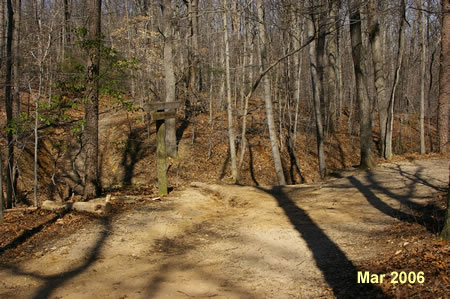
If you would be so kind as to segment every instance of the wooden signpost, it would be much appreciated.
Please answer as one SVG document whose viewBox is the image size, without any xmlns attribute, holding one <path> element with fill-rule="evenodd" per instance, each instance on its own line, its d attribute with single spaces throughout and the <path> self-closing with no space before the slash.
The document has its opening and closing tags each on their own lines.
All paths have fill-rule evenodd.
<svg viewBox="0 0 450 299">
<path fill-rule="evenodd" d="M 157 171 L 159 194 L 164 195 L 168 194 L 167 172 L 166 159 L 165 131 L 165 119 L 176 118 L 176 109 L 182 105 L 182 102 L 178 101 L 179 102 L 156 102 L 148 103 L 146 108 L 150 111 L 151 118 L 156 121 L 157 145 Z"/>
</svg>

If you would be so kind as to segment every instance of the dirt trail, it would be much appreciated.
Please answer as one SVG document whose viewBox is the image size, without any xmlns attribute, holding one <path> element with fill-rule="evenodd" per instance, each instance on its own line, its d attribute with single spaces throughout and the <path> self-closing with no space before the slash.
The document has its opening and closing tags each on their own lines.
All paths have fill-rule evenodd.
<svg viewBox="0 0 450 299">
<path fill-rule="evenodd" d="M 222 196 L 191 187 L 174 192 L 166 199 L 103 221 L 102 225 L 91 226 L 49 244 L 37 257 L 12 265 L 0 265 L 0 298 L 210 298 L 299 298 L 341 296 L 350 288 L 361 288 L 356 282 L 355 262 L 377 256 L 378 251 L 390 245 L 382 237 L 381 232 L 397 221 L 422 221 L 410 216 L 412 210 L 421 206 L 436 193 L 444 190 L 448 183 L 448 160 L 426 160 L 399 164 L 388 164 L 369 172 L 345 172 L 321 184 L 278 187 L 213 186 Z M 378 292 L 376 286 L 364 286 L 374 293 Z"/>
</svg>

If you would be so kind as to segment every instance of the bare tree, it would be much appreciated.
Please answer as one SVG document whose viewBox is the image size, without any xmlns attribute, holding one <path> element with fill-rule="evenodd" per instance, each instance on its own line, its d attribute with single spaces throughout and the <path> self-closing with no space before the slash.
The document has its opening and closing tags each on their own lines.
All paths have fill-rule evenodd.
<svg viewBox="0 0 450 299">
<path fill-rule="evenodd" d="M 43 3 L 38 3 L 39 10 L 39 14 L 37 24 L 38 29 L 37 40 L 37 49 L 31 51 L 31 54 L 38 66 L 39 75 L 38 76 L 38 86 L 37 93 L 33 92 L 32 84 L 31 80 L 28 82 L 30 94 L 34 101 L 35 106 L 34 127 L 34 206 L 38 208 L 38 162 L 39 158 L 38 151 L 39 138 L 38 133 L 40 101 L 43 93 L 44 83 L 44 64 L 49 54 L 49 51 L 51 47 L 52 36 L 51 35 L 51 29 L 53 28 L 53 24 L 50 25 L 50 31 L 47 35 L 43 33 L 42 16 L 42 9 L 41 4 Z"/>
<path fill-rule="evenodd" d="M 440 142 L 439 144 L 441 152 L 448 152 L 448 106 L 450 99 L 450 84 L 449 86 L 450 78 L 450 0 L 441 0 L 442 10 L 441 33 L 441 53 L 440 78 L 439 83 L 440 87 L 439 100 L 439 138 Z M 444 226 L 441 235 L 444 239 L 450 240 L 450 176 L 449 179 L 449 185 L 447 205 L 447 211 Z M 450 171 L 450 165 L 449 167 L 449 173 Z"/>
<path fill-rule="evenodd" d="M 15 0 L 15 5 L 14 9 L 15 11 L 14 30 L 13 37 L 14 35 L 13 42 L 13 84 L 14 88 L 13 103 L 14 107 L 13 108 L 13 115 L 17 120 L 20 116 L 20 59 L 20 37 L 21 12 L 22 0 Z"/>
<path fill-rule="evenodd" d="M 378 111 L 380 131 L 381 154 L 384 155 L 385 149 L 385 142 L 388 114 L 389 102 L 386 93 L 386 81 L 384 68 L 383 41 L 381 34 L 381 27 L 379 19 L 379 13 L 377 7 L 377 0 L 369 0 L 368 9 L 368 20 L 369 38 L 372 54 L 374 76 L 377 102 L 378 106 Z"/>
<path fill-rule="evenodd" d="M 360 130 L 360 149 L 361 153 L 360 162 L 360 167 L 365 168 L 372 168 L 376 166 L 372 146 L 373 141 L 372 138 L 371 107 L 369 98 L 367 95 L 367 89 L 366 82 L 364 78 L 363 64 L 364 64 L 362 52 L 363 48 L 361 28 L 361 19 L 359 7 L 353 6 L 350 17 L 350 28 L 351 38 L 352 54 L 356 84 L 355 82 L 356 90 L 356 100 L 359 106 Z"/>
<path fill-rule="evenodd" d="M 336 111 L 339 93 L 338 61 L 339 53 L 338 47 L 339 47 L 338 39 L 339 35 L 339 1 L 329 1 L 329 18 L 332 25 L 330 29 L 330 33 L 328 36 L 327 50 L 328 62 L 329 62 L 328 69 L 328 105 L 327 130 L 330 130 L 331 134 L 335 132 L 337 123 L 337 115 Z"/>
<path fill-rule="evenodd" d="M 423 9 L 422 0 L 418 0 L 418 6 L 420 10 L 420 28 L 419 30 L 421 34 L 422 53 L 421 70 L 421 82 L 420 87 L 421 91 L 420 100 L 420 109 L 419 113 L 420 131 L 420 153 L 424 155 L 426 151 L 425 142 L 425 130 L 424 126 L 425 104 L 426 75 L 427 55 L 426 22 L 425 15 Z"/>
<path fill-rule="evenodd" d="M 325 177 L 326 173 L 326 167 L 324 147 L 324 140 L 323 119 L 321 111 L 321 95 L 323 91 L 322 81 L 319 73 L 322 68 L 319 66 L 320 62 L 318 58 L 320 54 L 319 47 L 321 47 L 321 43 L 319 43 L 319 39 L 321 39 L 319 31 L 315 29 L 318 25 L 318 21 L 315 16 L 311 13 L 311 18 L 308 22 L 308 37 L 314 37 L 314 41 L 310 44 L 309 53 L 312 84 L 313 86 L 313 95 L 314 111 L 316 126 L 316 133 L 318 152 L 319 169 L 321 177 Z"/>
<path fill-rule="evenodd" d="M 231 162 L 231 166 L 233 181 L 236 182 L 238 178 L 238 173 L 236 157 L 235 136 L 233 126 L 233 109 L 231 97 L 231 89 L 230 66 L 230 57 L 228 29 L 227 13 L 228 11 L 227 0 L 223 0 L 223 11 L 222 15 L 223 19 L 224 41 L 225 45 L 225 59 L 226 81 L 227 105 L 228 128 L 229 142 Z"/>
<path fill-rule="evenodd" d="M 279 185 L 285 185 L 286 183 L 281 160 L 278 144 L 278 139 L 276 135 L 276 130 L 274 118 L 273 111 L 270 87 L 270 79 L 267 75 L 263 77 L 264 93 L 264 98 L 269 134 L 270 141 L 273 157 L 275 169 Z M 263 73 L 268 60 L 267 54 L 268 55 L 267 43 L 264 14 L 264 8 L 262 0 L 257 0 L 257 5 L 259 25 L 259 43 L 260 65 L 260 69 Z"/>
<path fill-rule="evenodd" d="M 65 59 L 65 49 L 70 45 L 71 39 L 71 0 L 64 0 L 63 2 L 64 16 L 63 36 L 62 37 L 62 55 L 61 59 Z"/>
<path fill-rule="evenodd" d="M 14 18 L 13 13 L 12 0 L 6 0 L 7 8 L 7 19 L 8 23 L 7 28 L 6 51 L 6 63 L 5 86 L 5 102 L 7 121 L 7 125 L 10 125 L 13 119 L 13 108 L 11 87 L 12 85 L 12 46 L 13 38 Z M 15 191 L 13 187 L 13 174 L 14 152 L 13 135 L 12 130 L 8 130 L 7 135 L 8 153 L 6 161 L 7 167 L 6 183 L 7 187 L 6 202 L 6 208 L 12 208 L 13 204 L 13 194 Z"/>
<path fill-rule="evenodd" d="M 393 84 L 389 101 L 388 116 L 386 128 L 385 144 L 385 148 L 384 157 L 387 159 L 391 159 L 393 154 L 392 147 L 392 139 L 394 119 L 394 108 L 397 90 L 400 80 L 400 73 L 402 69 L 403 63 L 403 58 L 405 43 L 405 28 L 406 8 L 406 4 L 405 0 L 401 0 L 400 13 L 400 27 L 398 36 L 397 51 Z"/>
<path fill-rule="evenodd" d="M 450 0 L 442 0 L 442 11 L 441 44 L 440 61 L 441 59 L 440 68 L 439 91 L 438 124 L 439 146 L 439 152 L 444 153 L 448 152 L 448 140 L 449 130 L 448 125 L 450 94 L 450 34 L 449 30 L 450 26 Z"/>
<path fill-rule="evenodd" d="M 100 185 L 98 167 L 98 152 L 99 148 L 98 139 L 99 132 L 98 128 L 99 110 L 99 78 L 100 56 L 101 30 L 101 0 L 93 0 L 88 2 L 88 33 L 87 38 L 94 45 L 89 47 L 89 52 L 87 66 L 87 84 L 85 110 L 85 121 L 86 121 L 84 134 L 85 140 L 85 150 L 86 154 L 85 169 L 85 175 L 84 198 L 92 198 L 98 195 Z"/>
<path fill-rule="evenodd" d="M 198 15 L 199 11 L 198 10 L 199 0 L 189 0 L 189 9 L 191 28 L 191 37 L 192 51 L 190 56 L 189 54 L 189 58 L 192 58 L 190 70 L 190 80 L 189 87 L 195 92 L 202 91 L 202 75 L 200 66 L 199 51 L 199 34 L 198 32 L 199 28 L 198 19 Z"/>
</svg>

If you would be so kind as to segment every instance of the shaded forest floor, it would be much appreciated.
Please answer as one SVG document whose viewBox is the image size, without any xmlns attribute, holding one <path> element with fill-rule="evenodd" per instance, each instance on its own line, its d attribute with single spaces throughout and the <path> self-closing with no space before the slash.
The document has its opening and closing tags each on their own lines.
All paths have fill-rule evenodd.
<svg viewBox="0 0 450 299">
<path fill-rule="evenodd" d="M 385 164 L 372 171 L 349 170 L 336 173 L 325 182 L 282 187 L 259 186 L 235 186 L 200 184 L 201 188 L 187 187 L 178 188 L 160 201 L 152 199 L 147 192 L 135 190 L 133 198 L 118 192 L 112 198 L 115 213 L 105 218 L 96 218 L 74 213 L 59 215 L 38 211 L 7 213 L 6 222 L 1 226 L 0 298 L 203 298 L 207 297 L 228 298 L 375 298 L 394 297 L 447 298 L 448 284 L 449 243 L 440 241 L 436 234 L 440 227 L 445 205 L 444 193 L 448 183 L 448 160 L 433 159 Z M 410 273 L 424 271 L 424 284 L 391 284 L 391 271 Z M 357 270 L 387 275 L 385 281 L 379 284 L 357 284 Z M 15 232 L 13 239 L 9 234 L 12 226 Z"/>
</svg>

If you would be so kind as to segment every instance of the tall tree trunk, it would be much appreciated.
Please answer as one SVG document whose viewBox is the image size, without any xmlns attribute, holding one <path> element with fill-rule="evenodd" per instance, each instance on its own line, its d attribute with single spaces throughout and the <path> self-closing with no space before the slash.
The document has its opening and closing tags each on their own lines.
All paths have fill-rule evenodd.
<svg viewBox="0 0 450 299">
<path fill-rule="evenodd" d="M 418 3 L 420 11 L 420 28 L 422 48 L 421 74 L 421 84 L 420 89 L 421 87 L 420 108 L 419 114 L 420 130 L 420 154 L 425 154 L 426 150 L 425 143 L 425 129 L 424 125 L 425 105 L 425 97 L 426 75 L 427 54 L 426 33 L 426 24 L 425 15 L 422 9 L 423 5 L 422 4 L 422 0 L 419 0 Z"/>
<path fill-rule="evenodd" d="M 18 119 L 20 116 L 20 58 L 19 60 L 20 54 L 20 35 L 21 13 L 21 6 L 22 0 L 15 0 L 15 12 L 14 31 L 13 36 L 14 34 L 13 43 L 13 74 L 14 96 L 14 102 L 13 113 L 14 117 Z"/>
<path fill-rule="evenodd" d="M 269 134 L 275 169 L 279 185 L 285 185 L 286 183 L 281 160 L 278 144 L 278 139 L 276 133 L 276 128 L 274 120 L 272 100 L 271 101 L 270 80 L 266 74 L 263 79 L 264 91 L 264 98 Z M 264 14 L 264 8 L 262 0 L 257 0 L 257 5 L 259 24 L 258 23 L 259 33 L 259 40 L 260 64 L 260 69 L 262 73 L 264 71 L 265 67 L 268 63 L 267 54 L 267 50 Z"/>
<path fill-rule="evenodd" d="M 228 30 L 227 13 L 228 11 L 227 0 L 223 0 L 223 26 L 224 32 L 225 54 L 226 83 L 227 101 L 228 130 L 229 137 L 229 141 L 231 162 L 231 167 L 233 182 L 236 182 L 238 178 L 238 172 L 236 158 L 235 138 L 233 126 L 233 109 L 231 97 L 231 89 L 230 66 L 230 58 Z"/>
<path fill-rule="evenodd" d="M 296 151 L 298 121 L 299 112 L 301 89 L 301 78 L 303 63 L 303 51 L 300 51 L 295 57 L 296 67 L 294 68 L 295 88 L 294 92 L 295 110 L 292 144 L 294 155 Z M 303 44 L 304 40 L 304 24 L 303 20 L 295 16 L 293 7 L 292 12 L 293 23 L 295 21 L 294 30 L 294 34 L 297 36 L 294 39 L 294 48 L 299 48 Z"/>
<path fill-rule="evenodd" d="M 397 48 L 396 62 L 396 66 L 394 76 L 394 80 L 389 102 L 388 115 L 386 131 L 385 144 L 385 150 L 384 157 L 390 160 L 392 157 L 392 140 L 394 117 L 394 108 L 397 88 L 400 80 L 400 73 L 402 68 L 403 62 L 403 57 L 405 42 L 405 32 L 406 4 L 405 0 L 401 0 L 401 12 L 400 27 Z"/>
<path fill-rule="evenodd" d="M 13 108 L 11 87 L 12 83 L 12 46 L 13 38 L 14 18 L 13 13 L 12 0 L 6 0 L 7 6 L 7 19 L 8 23 L 7 28 L 6 51 L 6 63 L 5 86 L 5 104 L 7 120 L 7 125 L 10 125 L 13 119 Z M 13 135 L 11 130 L 8 130 L 7 136 L 8 148 L 8 153 L 6 161 L 7 163 L 7 169 L 6 182 L 7 186 L 6 203 L 6 208 L 12 208 L 13 202 L 13 196 L 14 192 L 13 187 L 13 172 L 12 168 L 14 161 L 14 150 Z"/>
<path fill-rule="evenodd" d="M 21 75 L 20 70 L 20 36 L 21 14 L 22 16 L 21 8 L 22 0 L 15 0 L 15 13 L 13 40 L 13 85 L 14 89 L 13 98 L 13 116 L 16 120 L 20 120 L 20 109 L 21 105 L 20 98 L 20 79 Z M 17 194 L 18 169 L 17 165 L 17 161 L 13 161 L 13 189 Z M 17 153 L 18 151 L 17 147 L 16 149 Z M 17 139 L 18 134 L 16 134 Z"/>
<path fill-rule="evenodd" d="M 327 129 L 332 133 L 334 133 L 336 129 L 336 111 L 338 91 L 338 66 L 337 62 L 338 56 L 338 43 L 339 25 L 337 24 L 339 12 L 338 1 L 331 1 L 329 9 L 329 17 L 332 24 L 336 24 L 331 28 L 331 32 L 328 39 L 327 47 L 328 63 L 329 61 L 328 70 L 328 108 Z"/>
<path fill-rule="evenodd" d="M 173 31 L 172 24 L 173 10 L 171 0 L 164 0 L 164 4 L 162 7 L 162 21 L 164 25 L 164 47 L 163 52 L 165 83 L 165 101 L 170 102 L 175 101 L 176 82 L 174 69 L 173 46 Z M 175 118 L 165 120 L 166 138 L 166 151 L 168 156 L 175 158 L 177 155 L 176 130 L 176 119 Z"/>
<path fill-rule="evenodd" d="M 84 197 L 87 199 L 95 197 L 99 194 L 100 188 L 98 165 L 98 142 L 99 96 L 99 78 L 100 56 L 101 30 L 101 0 L 92 0 L 88 2 L 88 40 L 93 41 L 93 45 L 89 50 L 87 66 L 87 97 L 85 107 L 85 149 L 86 153 L 85 172 L 85 176 Z"/>
<path fill-rule="evenodd" d="M 448 140 L 449 130 L 448 125 L 450 94 L 450 18 L 450 0 L 442 0 L 442 20 L 441 38 L 440 67 L 439 91 L 438 124 L 439 146 L 439 153 L 446 153 L 449 151 Z"/>
<path fill-rule="evenodd" d="M 373 141 L 372 136 L 371 107 L 369 98 L 367 95 L 367 89 L 366 82 L 364 78 L 363 65 L 364 63 L 362 53 L 363 47 L 362 40 L 360 11 L 358 7 L 354 7 L 350 17 L 350 23 L 351 45 L 355 76 L 356 84 L 356 100 L 359 107 L 360 129 L 360 148 L 361 152 L 360 163 L 360 168 L 372 168 L 376 166 L 372 146 Z"/>
<path fill-rule="evenodd" d="M 383 63 L 384 63 L 383 50 L 383 40 L 380 34 L 380 29 L 379 14 L 377 8 L 377 4 L 376 0 L 370 0 L 368 7 L 368 20 L 369 38 L 372 54 L 374 77 L 375 81 L 376 97 L 378 108 L 380 135 L 381 153 L 384 157 L 385 147 L 385 142 L 388 114 L 389 102 L 386 93 L 386 84 L 385 73 Z"/>
<path fill-rule="evenodd" d="M 201 71 L 199 63 L 199 43 L 198 28 L 199 30 L 198 21 L 198 10 L 199 0 L 190 0 L 189 5 L 189 12 L 191 20 L 191 34 L 192 54 L 192 58 L 190 74 L 190 88 L 196 93 L 202 90 L 202 84 Z"/>
<path fill-rule="evenodd" d="M 436 47 L 435 46 L 431 54 L 430 61 L 428 69 L 429 77 L 427 96 L 428 96 L 427 107 L 427 108 L 429 112 L 427 115 L 428 120 L 427 123 L 428 133 L 430 148 L 430 152 L 434 152 L 433 138 L 432 129 L 431 130 L 432 124 L 433 114 L 431 113 L 432 109 L 432 99 L 433 77 L 433 67 L 434 59 L 436 51 Z M 430 46 L 430 44 L 428 41 L 428 46 Z"/>
<path fill-rule="evenodd" d="M 63 45 L 63 55 L 62 59 L 64 59 L 65 54 L 65 48 L 69 46 L 71 41 L 71 0 L 64 0 L 63 4 L 64 6 L 64 16 Z"/>
<path fill-rule="evenodd" d="M 311 76 L 313 88 L 313 97 L 314 111 L 316 126 L 316 132 L 318 152 L 319 169 L 321 177 L 325 177 L 326 173 L 326 167 L 324 147 L 323 121 L 322 117 L 321 108 L 321 95 L 323 91 L 322 88 L 319 72 L 320 66 L 318 66 L 318 60 L 319 34 L 315 30 L 314 22 L 315 20 L 313 15 L 311 15 L 311 20 L 308 20 L 308 37 L 315 37 L 314 41 L 310 45 L 309 51 L 309 55 L 311 67 Z"/>
</svg>

